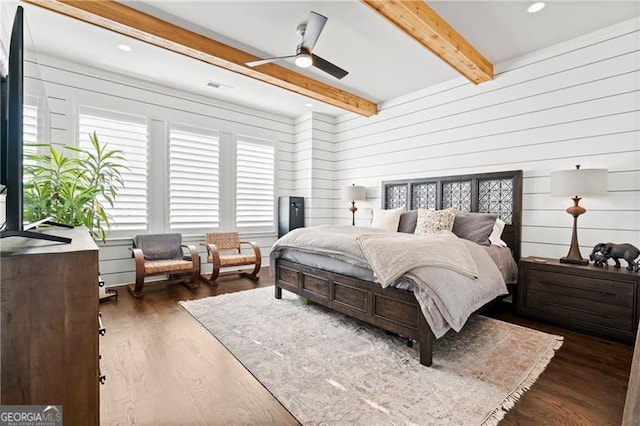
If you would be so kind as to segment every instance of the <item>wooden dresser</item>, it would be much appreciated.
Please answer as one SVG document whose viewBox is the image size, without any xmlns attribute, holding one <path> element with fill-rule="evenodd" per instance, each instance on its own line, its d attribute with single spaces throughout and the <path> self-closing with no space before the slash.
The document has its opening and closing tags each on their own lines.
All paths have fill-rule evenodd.
<svg viewBox="0 0 640 426">
<path fill-rule="evenodd" d="M 610 266 L 601 268 L 590 265 L 584 266 L 559 263 L 556 259 L 536 258 L 524 258 L 520 260 L 517 311 L 522 314 L 556 323 L 573 329 L 627 342 L 634 342 L 638 326 L 640 297 L 639 293 L 640 273 Z"/>
<path fill-rule="evenodd" d="M 12 237 L 0 240 L 1 254 L 0 312 L 1 354 L 1 404 L 29 405 L 62 405 L 64 425 L 99 425 L 98 249 L 86 228 L 70 229 L 49 229 L 46 233 L 73 238 L 72 244 L 66 244 Z"/>
</svg>

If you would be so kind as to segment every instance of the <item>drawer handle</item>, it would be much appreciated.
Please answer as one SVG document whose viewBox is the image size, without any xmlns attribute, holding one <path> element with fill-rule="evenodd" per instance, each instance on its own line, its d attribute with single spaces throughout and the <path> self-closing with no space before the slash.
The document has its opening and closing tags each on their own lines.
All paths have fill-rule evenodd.
<svg viewBox="0 0 640 426">
<path fill-rule="evenodd" d="M 99 330 L 98 328 L 99 335 L 104 336 L 106 333 L 106 328 L 103 326 L 101 313 L 98 313 Z"/>
<path fill-rule="evenodd" d="M 613 316 L 587 310 L 575 308 L 573 307 L 551 302 L 547 300 L 542 299 L 543 302 L 551 306 L 554 306 L 575 311 L 582 313 L 586 313 L 600 317 L 606 319 L 613 319 L 617 318 Z"/>
<path fill-rule="evenodd" d="M 101 369 L 100 367 L 99 369 L 99 377 L 98 377 L 100 385 L 104 385 L 106 381 L 106 375 L 102 374 Z M 102 357 L 99 353 L 99 364 L 101 363 Z"/>
<path fill-rule="evenodd" d="M 593 292 L 601 294 L 610 295 L 617 295 L 617 293 L 612 291 L 586 288 L 577 287 L 568 285 L 559 282 L 542 280 L 540 281 L 542 284 L 546 284 L 555 286 L 581 290 Z"/>
</svg>

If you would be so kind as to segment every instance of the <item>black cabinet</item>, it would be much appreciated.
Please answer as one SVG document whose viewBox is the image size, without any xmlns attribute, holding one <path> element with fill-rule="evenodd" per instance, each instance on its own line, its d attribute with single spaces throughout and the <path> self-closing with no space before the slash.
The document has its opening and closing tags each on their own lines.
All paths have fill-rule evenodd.
<svg viewBox="0 0 640 426">
<path fill-rule="evenodd" d="M 278 204 L 278 237 L 280 238 L 288 232 L 297 228 L 304 227 L 304 197 L 280 196 Z"/>
</svg>

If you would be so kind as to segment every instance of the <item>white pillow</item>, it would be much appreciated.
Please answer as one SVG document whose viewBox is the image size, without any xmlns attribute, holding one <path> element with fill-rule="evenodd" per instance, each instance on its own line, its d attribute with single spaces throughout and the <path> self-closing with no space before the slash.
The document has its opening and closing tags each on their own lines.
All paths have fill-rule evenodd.
<svg viewBox="0 0 640 426">
<path fill-rule="evenodd" d="M 505 226 L 505 222 L 498 218 L 494 224 L 492 232 L 489 237 L 489 240 L 492 246 L 493 245 L 501 247 L 507 247 L 507 245 L 501 238 Z"/>
<path fill-rule="evenodd" d="M 417 222 L 414 234 L 418 235 L 431 234 L 439 232 L 443 230 L 451 231 L 453 227 L 454 222 L 457 211 L 457 209 L 452 207 L 442 210 L 418 209 L 418 215 Z"/>
<path fill-rule="evenodd" d="M 373 209 L 373 216 L 371 224 L 371 227 L 377 228 L 389 231 L 397 232 L 401 213 L 405 210 L 402 208 L 397 208 L 395 209 L 384 210 L 382 209 Z"/>
</svg>

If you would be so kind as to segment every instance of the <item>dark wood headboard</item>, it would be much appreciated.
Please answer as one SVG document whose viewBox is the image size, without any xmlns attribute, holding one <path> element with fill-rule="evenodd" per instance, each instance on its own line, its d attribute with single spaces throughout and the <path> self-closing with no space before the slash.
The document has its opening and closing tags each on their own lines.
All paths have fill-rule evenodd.
<svg viewBox="0 0 640 426">
<path fill-rule="evenodd" d="M 455 207 L 462 212 L 494 213 L 506 223 L 501 239 L 506 242 L 511 249 L 516 262 L 520 258 L 521 244 L 522 210 L 522 170 L 439 177 L 431 177 L 415 179 L 382 181 L 382 208 L 387 209 L 403 207 L 406 211 L 420 208 L 441 209 Z"/>
</svg>

